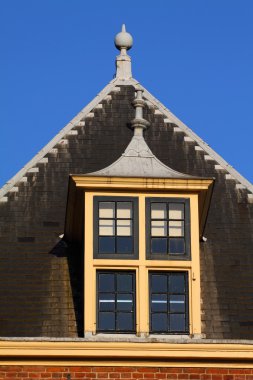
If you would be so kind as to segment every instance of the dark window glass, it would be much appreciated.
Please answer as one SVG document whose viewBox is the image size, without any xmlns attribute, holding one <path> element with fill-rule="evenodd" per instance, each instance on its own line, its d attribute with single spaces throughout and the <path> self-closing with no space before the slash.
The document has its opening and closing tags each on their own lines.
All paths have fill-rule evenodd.
<svg viewBox="0 0 253 380">
<path fill-rule="evenodd" d="M 135 273 L 121 271 L 117 272 L 111 271 L 105 272 L 99 271 L 97 275 L 97 328 L 98 332 L 135 332 Z"/>
<path fill-rule="evenodd" d="M 190 218 L 189 211 L 189 199 L 161 198 L 147 198 L 146 202 L 147 228 L 147 257 L 155 259 L 185 259 L 190 257 L 190 230 L 189 222 Z"/>
<path fill-rule="evenodd" d="M 188 299 L 188 276 L 187 272 L 152 272 L 149 274 L 150 288 L 150 329 L 151 333 L 168 333 L 172 334 L 181 333 L 189 333 L 189 322 Z"/>
<path fill-rule="evenodd" d="M 100 256 L 104 258 L 110 258 L 121 255 L 121 258 L 136 257 L 138 250 L 138 205 L 137 198 L 117 197 L 112 199 L 108 197 L 94 197 L 94 257 Z"/>
</svg>

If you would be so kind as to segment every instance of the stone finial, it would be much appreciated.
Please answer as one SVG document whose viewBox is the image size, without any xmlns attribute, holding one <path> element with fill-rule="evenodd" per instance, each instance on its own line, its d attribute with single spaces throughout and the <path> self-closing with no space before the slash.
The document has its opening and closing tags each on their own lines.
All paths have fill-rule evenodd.
<svg viewBox="0 0 253 380">
<path fill-rule="evenodd" d="M 135 117 L 131 122 L 131 124 L 134 129 L 134 135 L 143 136 L 143 130 L 147 128 L 149 126 L 149 122 L 143 118 L 143 107 L 144 109 L 146 103 L 143 98 L 142 96 L 143 92 L 143 89 L 138 86 L 135 90 L 136 92 L 136 97 L 133 101 L 132 103 L 135 108 Z"/>
<path fill-rule="evenodd" d="M 127 30 L 124 23 L 122 26 L 122 31 L 115 36 L 115 40 L 114 40 L 116 48 L 121 51 L 123 49 L 129 50 L 132 46 L 133 44 L 133 40 L 132 35 L 125 31 Z"/>
<path fill-rule="evenodd" d="M 123 24 L 122 27 L 122 31 L 115 36 L 115 40 L 114 40 L 116 48 L 120 50 L 120 54 L 116 59 L 116 77 L 125 80 L 123 79 L 128 79 L 132 77 L 131 66 L 131 57 L 127 54 L 127 50 L 128 50 L 132 47 L 133 43 L 133 39 L 132 37 L 126 30 L 125 24 Z"/>
</svg>

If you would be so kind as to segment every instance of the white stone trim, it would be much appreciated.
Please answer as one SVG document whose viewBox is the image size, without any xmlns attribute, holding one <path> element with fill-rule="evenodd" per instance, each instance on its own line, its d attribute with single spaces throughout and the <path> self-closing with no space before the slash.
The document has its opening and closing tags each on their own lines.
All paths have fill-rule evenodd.
<svg viewBox="0 0 253 380">
<path fill-rule="evenodd" d="M 181 128 L 183 132 L 190 137 L 209 155 L 228 172 L 239 182 L 243 185 L 253 194 L 253 185 L 230 165 L 206 143 L 196 134 L 179 119 L 167 108 L 157 99 L 150 93 L 135 79 L 131 79 L 127 84 L 131 84 L 134 86 L 139 85 L 144 91 L 144 97 L 149 101 L 165 115 L 163 116 L 170 118 L 174 124 Z"/>
<path fill-rule="evenodd" d="M 58 151 L 55 147 L 66 135 L 69 131 L 83 121 L 87 114 L 98 104 L 114 89 L 116 89 L 115 92 L 120 91 L 120 87 L 114 87 L 122 82 L 118 79 L 113 79 L 95 98 L 74 117 L 54 138 L 39 152 L 13 177 L 0 189 L 0 199 L 5 196 L 5 195 L 16 183 L 21 182 L 25 182 L 24 177 L 28 170 L 35 166 L 44 156 L 50 152 L 55 154 Z"/>
<path fill-rule="evenodd" d="M 184 136 L 184 141 L 187 142 L 194 142 L 194 140 L 190 137 L 188 136 Z"/>
<path fill-rule="evenodd" d="M 177 127 L 175 127 L 173 128 L 174 132 L 179 133 L 184 133 L 181 128 Z"/>
</svg>

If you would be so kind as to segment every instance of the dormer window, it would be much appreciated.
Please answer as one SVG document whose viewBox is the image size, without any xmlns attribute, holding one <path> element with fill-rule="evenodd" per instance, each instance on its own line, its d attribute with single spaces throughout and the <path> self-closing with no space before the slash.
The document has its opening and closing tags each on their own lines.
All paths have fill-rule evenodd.
<svg viewBox="0 0 253 380">
<path fill-rule="evenodd" d="M 132 258 L 137 257 L 138 253 L 138 202 L 137 198 L 121 197 L 94 197 L 94 257 L 105 258 Z"/>
</svg>

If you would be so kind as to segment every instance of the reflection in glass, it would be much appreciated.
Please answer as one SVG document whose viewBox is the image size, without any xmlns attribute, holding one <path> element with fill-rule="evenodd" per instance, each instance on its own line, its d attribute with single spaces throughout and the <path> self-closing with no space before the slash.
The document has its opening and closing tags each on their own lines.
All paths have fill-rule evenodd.
<svg viewBox="0 0 253 380">
<path fill-rule="evenodd" d="M 184 219 L 184 203 L 170 203 L 169 206 L 169 219 Z"/>
<path fill-rule="evenodd" d="M 170 221 L 169 224 L 169 236 L 171 237 L 176 236 L 174 237 L 179 237 L 184 236 L 184 222 L 182 221 Z"/>
<path fill-rule="evenodd" d="M 99 222 L 99 235 L 102 236 L 111 236 L 115 235 L 115 222 L 114 220 L 106 219 L 100 219 Z"/>
<path fill-rule="evenodd" d="M 151 219 L 166 219 L 166 203 L 152 203 L 151 206 Z"/>
<path fill-rule="evenodd" d="M 117 235 L 124 236 L 131 236 L 132 234 L 132 221 L 130 220 L 117 220 Z"/>
<path fill-rule="evenodd" d="M 115 203 L 113 202 L 99 202 L 99 218 L 114 218 L 115 216 Z"/>
<path fill-rule="evenodd" d="M 130 219 L 132 218 L 132 202 L 117 202 L 117 218 Z"/>
<path fill-rule="evenodd" d="M 151 221 L 151 236 L 167 236 L 167 222 L 165 221 Z"/>
</svg>

